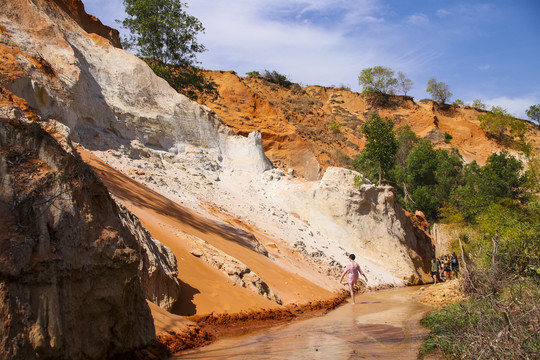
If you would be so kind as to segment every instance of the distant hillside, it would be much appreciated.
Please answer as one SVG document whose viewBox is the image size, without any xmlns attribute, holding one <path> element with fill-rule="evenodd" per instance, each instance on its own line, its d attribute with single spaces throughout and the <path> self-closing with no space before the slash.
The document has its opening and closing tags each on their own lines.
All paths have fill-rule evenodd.
<svg viewBox="0 0 540 360">
<path fill-rule="evenodd" d="M 457 148 L 467 163 L 475 160 L 482 166 L 490 154 L 505 148 L 486 136 L 476 117 L 482 112 L 469 107 L 441 106 L 431 101 L 413 101 L 411 97 L 393 96 L 388 107 L 375 107 L 370 105 L 361 94 L 338 88 L 315 86 L 301 87 L 295 84 L 288 88 L 281 87 L 258 77 L 240 77 L 230 71 L 205 71 L 217 85 L 220 96 L 214 100 L 206 100 L 205 104 L 209 107 L 229 126 L 239 133 L 245 135 L 254 130 L 261 130 L 265 152 L 274 165 L 287 169 L 292 169 L 299 175 L 311 180 L 319 179 L 329 165 L 347 167 L 365 144 L 359 129 L 360 125 L 373 114 L 392 119 L 397 127 L 408 124 L 417 135 L 429 139 L 438 147 Z M 531 124 L 529 135 L 536 151 L 540 151 L 540 132 Z M 448 145 L 444 141 L 445 131 L 454 137 Z"/>
</svg>

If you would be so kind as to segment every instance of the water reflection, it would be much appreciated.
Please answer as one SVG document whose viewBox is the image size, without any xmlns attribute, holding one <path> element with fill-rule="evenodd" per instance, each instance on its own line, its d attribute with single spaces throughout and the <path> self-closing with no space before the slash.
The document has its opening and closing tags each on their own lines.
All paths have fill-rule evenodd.
<svg viewBox="0 0 540 360">
<path fill-rule="evenodd" d="M 283 325 L 265 329 L 252 334 L 222 339 L 206 347 L 183 352 L 173 357 L 173 359 L 327 359 L 416 359 L 418 348 L 427 331 L 419 325 L 419 320 L 430 308 L 418 301 L 419 287 L 388 290 L 358 296 L 356 305 L 349 303 L 321 317 L 291 322 Z"/>
</svg>

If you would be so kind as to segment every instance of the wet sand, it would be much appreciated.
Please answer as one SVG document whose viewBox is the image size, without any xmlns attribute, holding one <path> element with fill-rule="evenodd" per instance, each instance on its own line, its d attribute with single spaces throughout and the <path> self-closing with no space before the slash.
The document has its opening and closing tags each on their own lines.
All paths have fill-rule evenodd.
<svg viewBox="0 0 540 360">
<path fill-rule="evenodd" d="M 281 325 L 256 331 L 246 335 L 223 338 L 206 347 L 184 351 L 175 355 L 171 359 L 331 359 L 416 359 L 418 350 L 428 331 L 419 324 L 421 317 L 432 308 L 420 302 L 420 287 L 384 290 L 372 293 L 361 294 L 356 297 L 357 304 L 348 303 L 320 317 L 294 321 Z"/>
</svg>

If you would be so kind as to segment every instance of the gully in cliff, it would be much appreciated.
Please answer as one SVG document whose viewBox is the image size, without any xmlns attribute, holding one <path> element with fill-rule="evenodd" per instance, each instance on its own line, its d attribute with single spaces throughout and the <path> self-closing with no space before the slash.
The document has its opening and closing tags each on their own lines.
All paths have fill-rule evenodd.
<svg viewBox="0 0 540 360">
<path fill-rule="evenodd" d="M 359 265 L 355 261 L 355 255 L 350 253 L 349 258 L 349 263 L 346 267 L 340 279 L 340 283 L 345 275 L 345 274 L 349 273 L 349 278 L 348 282 L 353 303 L 355 304 L 354 284 L 359 278 L 359 274 L 365 277 L 366 282 L 368 281 L 366 276 L 361 269 Z"/>
</svg>

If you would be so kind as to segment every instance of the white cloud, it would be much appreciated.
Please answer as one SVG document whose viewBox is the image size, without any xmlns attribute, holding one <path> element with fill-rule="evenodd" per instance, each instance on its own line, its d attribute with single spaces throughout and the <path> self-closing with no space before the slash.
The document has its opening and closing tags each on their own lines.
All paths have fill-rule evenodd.
<svg viewBox="0 0 540 360">
<path fill-rule="evenodd" d="M 417 14 L 410 15 L 408 18 L 408 22 L 413 25 L 422 26 L 428 25 L 429 23 L 429 17 L 426 15 L 422 13 L 415 13 Z"/>
<path fill-rule="evenodd" d="M 446 17 L 452 14 L 451 13 L 449 10 L 445 9 L 438 9 L 437 12 L 437 16 L 439 16 L 441 18 Z"/>
<path fill-rule="evenodd" d="M 478 69 L 482 71 L 487 71 L 493 68 L 492 67 L 490 64 L 482 64 L 484 65 L 480 65 L 479 64 Z"/>
<path fill-rule="evenodd" d="M 190 5 L 189 11 L 203 22 L 206 29 L 205 34 L 200 36 L 200 40 L 210 51 L 198 56 L 206 69 L 236 70 L 241 75 L 249 71 L 275 70 L 288 76 L 293 81 L 308 84 L 330 85 L 340 83 L 356 83 L 358 74 L 363 67 L 372 66 L 375 60 L 379 41 L 370 37 L 368 31 L 364 34 L 355 34 L 355 39 L 348 38 L 349 26 L 354 23 L 353 18 L 379 23 L 383 21 L 370 15 L 349 1 L 315 1 L 304 7 L 305 2 L 263 1 L 252 1 L 218 2 L 207 0 L 200 0 Z M 324 11 L 330 8 L 334 9 L 328 16 L 342 16 L 341 21 L 334 19 L 330 24 L 308 21 L 296 21 L 296 14 L 311 11 Z M 341 6 L 344 10 L 347 5 L 352 5 L 351 11 L 335 12 Z M 290 14 L 281 14 L 279 10 L 283 8 L 292 9 Z M 374 6 L 372 1 L 363 1 L 370 8 Z"/>
<path fill-rule="evenodd" d="M 487 104 L 489 109 L 493 106 L 499 106 L 507 110 L 511 115 L 519 117 L 519 118 L 528 119 L 528 118 L 525 112 L 532 105 L 540 103 L 540 94 L 531 94 L 526 96 L 518 98 L 511 98 L 504 96 L 497 97 L 485 100 L 486 106 Z"/>
</svg>

